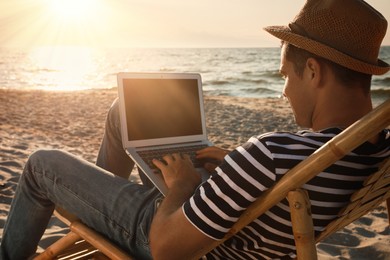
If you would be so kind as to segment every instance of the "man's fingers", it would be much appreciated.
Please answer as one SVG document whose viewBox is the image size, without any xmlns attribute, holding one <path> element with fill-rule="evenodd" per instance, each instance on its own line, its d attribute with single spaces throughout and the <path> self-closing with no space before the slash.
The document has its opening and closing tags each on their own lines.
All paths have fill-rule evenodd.
<svg viewBox="0 0 390 260">
<path fill-rule="evenodd" d="M 173 159 L 175 160 L 179 160 L 183 158 L 181 154 L 177 153 L 173 153 L 175 154 L 172 154 Z"/>
<path fill-rule="evenodd" d="M 154 165 L 160 169 L 166 166 L 175 162 L 180 162 L 178 161 L 183 160 L 191 162 L 190 156 L 188 154 L 184 154 L 176 153 L 174 154 L 169 154 L 165 155 L 162 157 L 162 161 L 157 159 L 155 159 L 152 161 Z"/>
<path fill-rule="evenodd" d="M 157 159 L 153 159 L 152 162 L 157 168 L 161 170 L 162 169 L 167 166 L 166 165 L 164 162 L 163 162 Z"/>
<path fill-rule="evenodd" d="M 174 156 L 170 154 L 167 154 L 163 156 L 162 159 L 168 163 L 174 160 Z"/>
</svg>

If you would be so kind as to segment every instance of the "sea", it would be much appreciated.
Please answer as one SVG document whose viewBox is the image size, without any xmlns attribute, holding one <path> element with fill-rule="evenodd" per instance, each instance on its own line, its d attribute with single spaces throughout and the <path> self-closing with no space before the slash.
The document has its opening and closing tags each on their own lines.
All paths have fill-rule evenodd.
<svg viewBox="0 0 390 260">
<path fill-rule="evenodd" d="M 5 48 L 0 48 L 0 89 L 38 89 L 52 91 L 68 91 L 92 89 L 116 88 L 116 73 L 125 71 L 148 72 L 181 72 L 200 73 L 202 77 L 204 94 L 214 96 L 229 96 L 258 98 L 269 97 L 281 97 L 284 82 L 279 74 L 280 48 L 177 48 L 167 49 L 119 48 L 103 49 L 74 46 L 48 46 L 27 49 Z M 373 100 L 382 101 L 390 98 L 390 73 L 379 76 L 373 76 L 372 86 Z M 390 46 L 383 46 L 380 51 L 380 58 L 390 64 Z"/>
</svg>

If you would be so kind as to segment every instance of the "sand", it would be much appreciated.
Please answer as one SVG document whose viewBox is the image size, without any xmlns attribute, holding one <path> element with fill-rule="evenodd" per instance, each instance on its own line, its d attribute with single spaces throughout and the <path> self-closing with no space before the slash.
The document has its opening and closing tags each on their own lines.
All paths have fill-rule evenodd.
<svg viewBox="0 0 390 260">
<path fill-rule="evenodd" d="M 20 174 L 29 155 L 37 149 L 46 148 L 62 149 L 78 155 L 91 162 L 95 161 L 104 129 L 104 123 L 107 111 L 117 94 L 116 89 L 67 92 L 25 91 L 17 90 L 6 90 L 0 89 L 0 237 L 2 236 L 3 228 Z M 216 145 L 227 149 L 231 149 L 244 142 L 253 135 L 271 131 L 297 131 L 289 105 L 285 100 L 268 98 L 264 99 L 258 99 L 227 97 L 205 97 L 205 104 L 209 137 Z M 363 217 L 324 241 L 317 246 L 321 259 L 390 259 L 390 231 L 386 208 L 384 204 L 371 213 Z M 40 244 L 40 248 L 44 248 L 53 241 L 67 232 L 66 227 L 53 217 Z M 138 181 L 135 175 L 131 180 Z"/>
</svg>

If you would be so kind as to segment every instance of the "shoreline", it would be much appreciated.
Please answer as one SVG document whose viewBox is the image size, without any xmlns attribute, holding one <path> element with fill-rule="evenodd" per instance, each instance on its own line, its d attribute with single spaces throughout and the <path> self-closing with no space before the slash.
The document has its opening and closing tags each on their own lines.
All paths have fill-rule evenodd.
<svg viewBox="0 0 390 260">
<path fill-rule="evenodd" d="M 94 163 L 104 131 L 105 118 L 108 110 L 117 95 L 117 89 L 66 91 L 19 90 L 0 89 L 0 238 L 3 234 L 3 229 L 16 186 L 25 163 L 29 155 L 37 149 L 63 149 Z M 273 131 L 295 131 L 299 130 L 295 123 L 291 110 L 287 101 L 279 98 L 250 98 L 223 96 L 205 96 L 204 100 L 208 134 L 211 141 L 217 146 L 227 149 L 231 149 L 247 141 L 251 136 Z M 367 258 L 378 259 L 390 259 L 390 228 L 388 223 L 386 206 L 381 205 L 377 210 L 363 217 L 317 245 L 320 259 L 363 259 Z M 39 246 L 44 248 L 67 232 L 67 228 L 53 217 Z"/>
</svg>

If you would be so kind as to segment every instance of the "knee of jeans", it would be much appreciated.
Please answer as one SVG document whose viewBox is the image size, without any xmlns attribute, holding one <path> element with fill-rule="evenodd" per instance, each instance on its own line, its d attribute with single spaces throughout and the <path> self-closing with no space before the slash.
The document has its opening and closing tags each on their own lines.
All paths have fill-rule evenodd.
<svg viewBox="0 0 390 260">
<path fill-rule="evenodd" d="M 60 150 L 52 150 L 46 149 L 42 149 L 34 152 L 30 155 L 28 160 L 27 163 L 28 164 L 40 165 L 45 164 L 49 164 L 55 158 L 57 158 L 63 156 L 65 152 Z"/>
<path fill-rule="evenodd" d="M 119 100 L 117 97 L 112 104 L 108 112 L 107 119 L 107 120 L 110 125 L 115 124 L 113 125 L 118 125 L 119 123 Z"/>
</svg>

